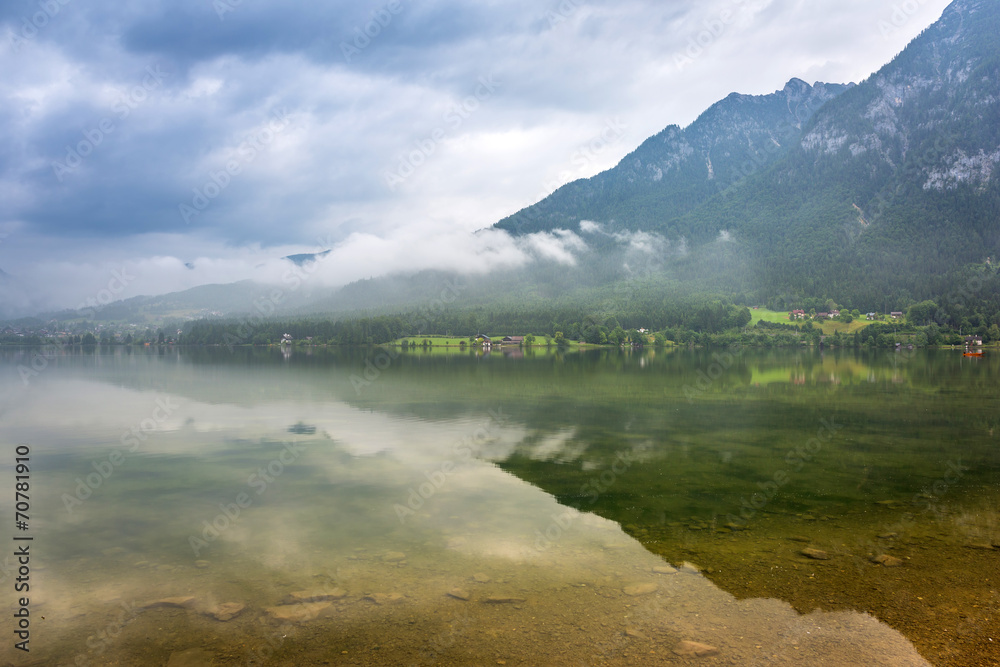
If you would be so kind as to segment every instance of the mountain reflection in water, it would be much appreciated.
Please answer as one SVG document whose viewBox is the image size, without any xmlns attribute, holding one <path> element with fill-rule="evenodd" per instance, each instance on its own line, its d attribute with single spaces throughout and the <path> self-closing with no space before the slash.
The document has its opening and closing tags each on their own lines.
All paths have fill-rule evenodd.
<svg viewBox="0 0 1000 667">
<path fill-rule="evenodd" d="M 789 585 L 812 589 L 838 569 L 856 578 L 907 571 L 863 563 L 810 526 L 840 521 L 855 528 L 869 505 L 889 517 L 911 512 L 910 498 L 952 451 L 928 455 L 937 432 L 922 435 L 898 426 L 908 418 L 871 404 L 900 385 L 891 379 L 899 372 L 910 392 L 930 392 L 926 365 L 917 360 L 894 370 L 889 359 L 845 360 L 838 377 L 876 377 L 876 381 L 827 383 L 829 360 L 795 356 L 815 394 L 805 397 L 793 382 L 754 382 L 781 362 L 778 355 L 739 359 L 699 395 L 684 397 L 711 356 L 685 353 L 636 355 L 525 355 L 524 359 L 402 356 L 367 386 L 350 381 L 364 367 L 365 353 L 230 353 L 224 350 L 177 350 L 166 353 L 65 353 L 24 388 L 15 353 L 2 359 L 7 449 L 29 442 L 37 468 L 37 582 L 32 585 L 33 651 L 52 664 L 165 664 L 172 656 L 215 664 L 564 664 L 673 664 L 702 651 L 736 664 L 928 664 L 903 635 L 858 607 L 793 604 L 718 588 L 719 569 L 757 573 L 760 562 L 739 565 L 740 557 L 769 563 Z M 948 512 L 974 504 L 996 466 L 986 449 L 993 418 L 973 405 L 966 410 L 961 482 L 950 491 Z M 723 518 L 739 514 L 740 500 L 769 479 L 821 418 L 845 424 L 832 440 L 800 467 L 746 526 L 725 528 Z M 963 520 L 988 546 L 992 530 L 971 513 Z M 937 412 L 918 429 L 956 429 Z M 825 549 L 830 560 L 810 560 L 799 553 L 810 546 Z M 791 541 L 793 527 L 818 544 Z M 929 525 L 919 517 L 906 532 Z"/>
</svg>

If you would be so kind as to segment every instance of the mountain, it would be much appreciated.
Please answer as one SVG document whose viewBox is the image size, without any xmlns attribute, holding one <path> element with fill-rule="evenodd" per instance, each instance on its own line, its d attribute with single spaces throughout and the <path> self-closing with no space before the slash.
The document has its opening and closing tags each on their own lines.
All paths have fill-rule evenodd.
<svg viewBox="0 0 1000 667">
<path fill-rule="evenodd" d="M 323 259 L 333 251 L 330 250 L 326 250 L 318 253 L 305 253 L 287 256 L 282 259 L 290 261 L 297 266 L 301 267 Z"/>
<path fill-rule="evenodd" d="M 812 85 L 794 80 L 782 91 L 764 97 L 731 96 L 717 104 L 685 130 L 671 127 L 649 140 L 610 171 L 566 186 L 547 198 L 495 225 L 516 234 L 560 227 L 578 229 L 581 220 L 594 221 L 609 229 L 645 230 L 675 241 L 683 238 L 692 252 L 684 268 L 695 269 L 720 237 L 733 241 L 738 250 L 717 270 L 692 274 L 687 280 L 780 307 L 805 297 L 829 297 L 870 310 L 892 300 L 896 305 L 957 291 L 955 281 L 969 281 L 969 272 L 990 272 L 987 260 L 1000 254 L 1000 40 L 1000 5 L 993 0 L 955 0 L 938 20 L 881 70 L 857 86 Z"/>
<path fill-rule="evenodd" d="M 44 321 L 66 322 L 83 319 L 99 322 L 123 322 L 158 325 L 166 321 L 185 320 L 197 317 L 264 317 L 308 310 L 314 312 L 324 309 L 319 305 L 313 306 L 314 302 L 324 302 L 339 290 L 306 285 L 301 289 L 286 284 L 278 288 L 249 280 L 223 284 L 207 284 L 181 291 L 154 296 L 138 296 L 103 304 L 91 300 L 92 305 L 88 307 L 41 312 L 30 307 L 30 296 L 25 292 L 18 303 L 10 296 L 17 287 L 16 281 L 0 269 L 0 303 L 10 303 L 11 308 L 0 308 L 0 321 L 12 321 L 30 314 Z M 281 258 L 296 266 L 305 267 L 326 257 L 331 250 L 321 252 L 288 256 Z"/>
<path fill-rule="evenodd" d="M 1000 39 L 1000 4 L 993 0 L 957 0 L 893 60 L 860 84 L 810 84 L 795 78 L 775 93 L 759 96 L 732 94 L 711 107 L 686 129 L 673 125 L 645 141 L 610 171 L 563 186 L 543 200 L 498 222 L 495 227 L 518 236 L 564 228 L 577 233 L 587 245 L 574 268 L 540 261 L 518 269 L 465 279 L 454 309 L 495 314 L 550 310 L 585 311 L 593 318 L 631 312 L 637 321 L 691 295 L 717 294 L 743 304 L 764 304 L 780 310 L 808 299 L 834 299 L 839 305 L 862 310 L 899 310 L 926 298 L 947 306 L 955 327 L 981 326 L 967 305 L 991 303 L 983 312 L 1000 313 L 1000 280 L 995 259 L 1000 255 Z M 281 304 L 267 305 L 268 288 L 250 283 L 205 287 L 179 294 L 139 298 L 107 306 L 90 317 L 106 319 L 262 314 L 259 302 L 276 315 L 383 313 L 413 311 L 435 301 L 451 277 L 430 270 L 415 276 L 392 276 L 357 282 L 342 289 L 283 289 Z M 321 260 L 328 252 L 285 257 L 300 266 Z M 511 330 L 524 327 L 512 320 Z"/>
<path fill-rule="evenodd" d="M 733 94 L 712 106 L 686 129 L 673 125 L 647 140 L 612 169 L 594 177 L 565 185 L 544 200 L 497 223 L 495 227 L 517 234 L 523 234 L 560 228 L 577 229 L 581 220 L 601 220 L 607 230 L 660 228 L 672 231 L 670 222 L 744 178 L 747 174 L 774 163 L 800 136 L 804 125 L 823 104 L 850 89 L 850 85 L 816 83 L 812 86 L 798 79 L 792 79 L 783 89 L 764 96 Z"/>
<path fill-rule="evenodd" d="M 784 291 L 849 296 L 874 307 L 885 293 L 900 299 L 936 296 L 956 289 L 950 276 L 963 267 L 982 264 L 1000 248 L 1000 186 L 995 169 L 1000 157 L 1000 45 L 994 36 L 1000 31 L 1000 6 L 991 0 L 959 0 L 951 4 L 940 19 L 872 77 L 818 110 L 791 151 L 766 171 L 748 179 L 727 202 L 717 198 L 689 216 L 688 222 L 733 229 L 753 257 L 749 284 L 766 285 L 772 294 Z"/>
</svg>

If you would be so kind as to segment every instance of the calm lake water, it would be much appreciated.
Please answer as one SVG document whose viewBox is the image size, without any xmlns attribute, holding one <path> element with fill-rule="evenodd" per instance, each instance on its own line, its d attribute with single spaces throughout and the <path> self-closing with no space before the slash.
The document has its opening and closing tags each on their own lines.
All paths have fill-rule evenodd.
<svg viewBox="0 0 1000 667">
<path fill-rule="evenodd" d="M 1000 354 L 972 360 L 954 351 L 889 352 L 754 350 L 475 354 L 338 350 L 120 349 L 0 352 L 2 407 L 0 494 L 13 501 L 18 448 L 30 452 L 29 528 L 17 530 L 13 502 L 2 504 L 4 639 L 0 660 L 22 665 L 644 665 L 991 665 L 1000 664 L 1000 383 Z M 30 653 L 14 649 L 20 595 L 30 597 Z M 15 593 L 16 547 L 30 543 L 30 593 Z"/>
</svg>

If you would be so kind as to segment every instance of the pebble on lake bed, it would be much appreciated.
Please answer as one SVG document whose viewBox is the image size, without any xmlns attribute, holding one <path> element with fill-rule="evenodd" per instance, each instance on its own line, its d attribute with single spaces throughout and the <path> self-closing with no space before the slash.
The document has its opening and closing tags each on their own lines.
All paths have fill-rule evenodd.
<svg viewBox="0 0 1000 667">
<path fill-rule="evenodd" d="M 673 652 L 677 655 L 684 657 L 708 657 L 718 655 L 719 649 L 713 646 L 699 642 L 685 640 L 680 642 L 674 647 Z"/>
<path fill-rule="evenodd" d="M 266 608 L 265 611 L 275 619 L 296 622 L 310 621 L 316 618 L 324 611 L 333 605 L 329 602 L 321 602 L 317 603 L 309 603 L 286 605 Z"/>
<path fill-rule="evenodd" d="M 814 560 L 828 560 L 832 557 L 825 551 L 813 548 L 806 548 L 802 550 L 801 549 L 800 554 Z"/>
<path fill-rule="evenodd" d="M 903 565 L 903 561 L 896 557 L 884 554 L 882 555 L 875 556 L 870 559 L 872 563 L 879 564 L 885 567 L 898 567 Z"/>
<path fill-rule="evenodd" d="M 405 553 L 399 552 L 387 552 L 383 557 L 383 561 L 391 563 L 405 561 L 407 557 Z"/>
<path fill-rule="evenodd" d="M 337 600 L 341 599 L 347 596 L 347 592 L 342 589 L 336 588 L 329 591 L 321 590 L 307 590 L 292 592 L 289 597 L 292 602 L 323 602 Z"/>
<path fill-rule="evenodd" d="M 653 583 L 641 583 L 624 587 L 623 591 L 626 595 L 634 597 L 649 594 L 655 592 L 657 589 L 657 584 Z"/>
<path fill-rule="evenodd" d="M 452 598 L 463 601 L 468 601 L 471 599 L 471 595 L 467 591 L 460 589 L 456 588 L 449 591 L 446 595 Z"/>
<path fill-rule="evenodd" d="M 205 611 L 205 614 L 214 618 L 219 621 L 223 622 L 228 621 L 237 616 L 245 610 L 246 606 L 244 603 L 231 602 L 220 604 Z"/>
</svg>

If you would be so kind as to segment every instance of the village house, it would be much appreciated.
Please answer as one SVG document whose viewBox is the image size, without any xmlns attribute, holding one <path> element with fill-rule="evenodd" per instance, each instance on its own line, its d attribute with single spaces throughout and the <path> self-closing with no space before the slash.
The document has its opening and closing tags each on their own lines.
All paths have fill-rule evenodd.
<svg viewBox="0 0 1000 667">
<path fill-rule="evenodd" d="M 903 318 L 904 314 L 898 311 L 894 311 L 890 313 L 890 315 L 893 319 L 899 319 Z"/>
<path fill-rule="evenodd" d="M 502 344 L 507 345 L 523 345 L 524 341 L 524 336 L 507 336 L 502 339 Z"/>
<path fill-rule="evenodd" d="M 790 314 L 790 319 L 805 319 L 806 315 L 805 310 L 793 310 Z"/>
<path fill-rule="evenodd" d="M 983 346 L 983 339 L 979 336 L 967 336 L 965 339 L 965 344 L 968 346 Z"/>
</svg>

